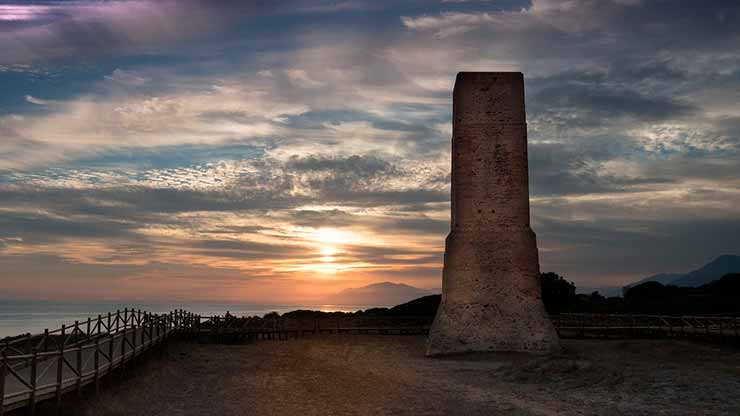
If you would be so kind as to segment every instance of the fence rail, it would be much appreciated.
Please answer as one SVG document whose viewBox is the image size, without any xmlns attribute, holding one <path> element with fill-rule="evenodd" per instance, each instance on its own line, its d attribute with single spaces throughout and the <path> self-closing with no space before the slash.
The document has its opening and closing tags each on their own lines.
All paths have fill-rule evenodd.
<svg viewBox="0 0 740 416">
<path fill-rule="evenodd" d="M 585 337 L 589 336 L 626 338 L 633 337 L 646 337 L 697 338 L 718 341 L 740 341 L 740 317 L 706 316 L 688 316 L 605 314 L 562 314 L 550 316 L 561 337 Z"/>
</svg>

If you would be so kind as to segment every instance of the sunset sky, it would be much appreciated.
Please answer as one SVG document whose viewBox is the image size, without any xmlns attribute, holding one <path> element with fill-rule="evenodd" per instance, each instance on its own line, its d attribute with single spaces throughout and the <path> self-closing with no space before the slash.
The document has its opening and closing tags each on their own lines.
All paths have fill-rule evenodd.
<svg viewBox="0 0 740 416">
<path fill-rule="evenodd" d="M 387 280 L 427 288 L 440 288 L 442 257 L 449 219 L 451 89 L 457 71 L 522 71 L 525 75 L 529 135 L 532 226 L 538 237 L 542 271 L 554 271 L 582 286 L 617 286 L 657 272 L 690 271 L 722 254 L 740 254 L 740 2 L 619 0 L 275 1 L 180 0 L 0 2 L 0 299 L 217 299 L 257 302 L 312 302 L 331 292 Z"/>
</svg>

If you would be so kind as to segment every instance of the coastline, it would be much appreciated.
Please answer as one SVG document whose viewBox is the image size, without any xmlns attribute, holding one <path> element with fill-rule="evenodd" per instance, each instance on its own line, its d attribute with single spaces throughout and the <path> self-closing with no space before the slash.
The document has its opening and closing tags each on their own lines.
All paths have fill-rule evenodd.
<svg viewBox="0 0 740 416">
<path fill-rule="evenodd" d="M 184 309 L 203 316 L 222 315 L 228 311 L 234 316 L 262 316 L 271 312 L 277 312 L 281 314 L 300 309 L 308 309 L 326 312 L 352 312 L 373 307 L 377 305 L 289 305 L 194 301 L 170 302 L 144 302 L 140 301 L 92 302 L 33 300 L 0 300 L 0 338 L 28 333 L 35 334 L 41 333 L 46 329 L 57 329 L 63 324 L 70 324 L 77 320 L 81 322 L 87 319 L 126 308 L 132 308 L 154 313 L 165 313 L 177 309 Z"/>
</svg>

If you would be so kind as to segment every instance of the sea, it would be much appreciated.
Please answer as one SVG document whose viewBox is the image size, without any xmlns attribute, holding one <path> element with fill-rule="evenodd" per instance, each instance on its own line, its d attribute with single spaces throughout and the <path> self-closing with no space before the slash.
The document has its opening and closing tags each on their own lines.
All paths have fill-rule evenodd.
<svg viewBox="0 0 740 416">
<path fill-rule="evenodd" d="M 92 318 L 126 308 L 130 308 L 155 313 L 164 313 L 177 309 L 182 309 L 204 316 L 222 315 L 227 312 L 236 316 L 262 316 L 267 313 L 274 312 L 283 313 L 299 309 L 318 310 L 328 312 L 336 311 L 351 312 L 372 307 L 367 305 L 283 305 L 240 303 L 198 302 L 175 302 L 171 303 L 163 302 L 156 303 L 126 302 L 71 302 L 4 300 L 0 299 L 0 338 L 19 335 L 29 333 L 33 334 L 42 333 L 46 329 L 53 330 L 59 328 L 64 324 L 69 325 L 77 321 L 81 322 L 86 321 L 88 317 Z"/>
</svg>

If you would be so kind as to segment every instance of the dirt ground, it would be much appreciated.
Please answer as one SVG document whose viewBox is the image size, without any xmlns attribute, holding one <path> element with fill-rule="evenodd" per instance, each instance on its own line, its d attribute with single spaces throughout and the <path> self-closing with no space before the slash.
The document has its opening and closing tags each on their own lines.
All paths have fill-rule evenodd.
<svg viewBox="0 0 740 416">
<path fill-rule="evenodd" d="M 289 341 L 265 341 L 242 345 L 217 345 L 183 341 L 169 345 L 163 354 L 156 353 L 133 369 L 123 380 L 109 383 L 97 398 L 80 402 L 75 410 L 68 408 L 64 413 L 102 416 L 129 415 L 488 415 L 740 415 L 740 350 L 678 341 L 631 340 L 627 341 L 565 340 L 563 354 L 553 357 L 493 353 L 440 359 L 424 358 L 424 336 L 324 335 Z"/>
</svg>

